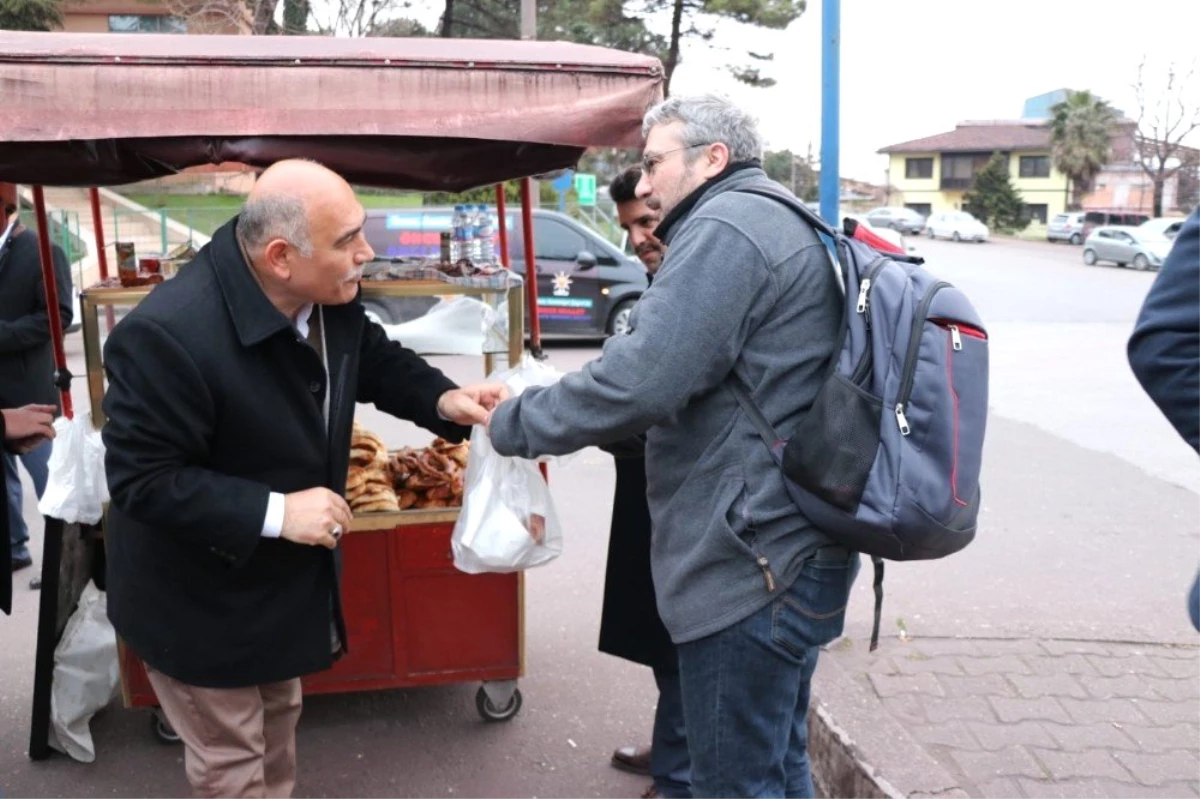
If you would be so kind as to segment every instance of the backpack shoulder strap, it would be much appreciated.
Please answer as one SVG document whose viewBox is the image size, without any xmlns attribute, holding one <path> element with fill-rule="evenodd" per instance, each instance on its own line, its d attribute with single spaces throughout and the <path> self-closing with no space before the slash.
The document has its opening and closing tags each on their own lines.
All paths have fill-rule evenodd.
<svg viewBox="0 0 1200 799">
<path fill-rule="evenodd" d="M 838 229 L 829 223 L 788 192 L 760 187 L 735 189 L 738 193 L 753 194 L 775 200 L 789 206 L 806 222 L 818 231 L 836 240 L 842 235 Z"/>
</svg>

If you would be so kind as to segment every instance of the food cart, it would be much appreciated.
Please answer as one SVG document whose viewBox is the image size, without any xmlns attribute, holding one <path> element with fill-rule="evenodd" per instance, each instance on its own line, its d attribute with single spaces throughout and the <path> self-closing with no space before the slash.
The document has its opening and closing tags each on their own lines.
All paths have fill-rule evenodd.
<svg viewBox="0 0 1200 799">
<path fill-rule="evenodd" d="M 133 35 L 0 32 L 0 77 L 8 88 L 0 121 L 0 181 L 34 185 L 44 275 L 51 275 L 42 186 L 118 185 L 225 162 L 260 168 L 287 157 L 312 157 L 357 184 L 417 190 L 456 191 L 521 178 L 524 239 L 532 241 L 531 177 L 574 165 L 587 146 L 638 146 L 641 116 L 661 96 L 662 68 L 657 59 L 588 46 L 561 43 L 427 39 Z M 524 667 L 523 576 L 518 574 L 465 575 L 454 568 L 449 544 L 456 508 L 359 515 L 343 544 L 343 598 L 351 651 L 330 670 L 304 679 L 305 693 L 343 692 L 481 680 L 475 705 L 486 720 L 508 720 L 521 709 L 516 683 Z M 102 576 L 102 527 L 88 530 L 47 517 L 30 750 L 33 759 L 46 757 L 54 647 L 89 575 Z M 103 379 L 100 310 L 134 304 L 153 288 L 95 288 L 82 292 L 88 389 L 95 423 L 102 424 Z M 537 308 L 535 279 L 508 289 L 508 361 L 515 364 L 523 350 L 523 307 Z M 451 286 L 433 280 L 364 284 L 364 294 L 495 294 L 498 289 Z M 156 700 L 136 656 L 121 650 L 123 696 L 130 706 L 153 706 Z M 72 413 L 53 278 L 45 284 L 65 413 Z M 95 191 L 91 192 L 103 275 L 107 270 Z M 537 274 L 532 245 L 526 247 L 525 275 Z M 529 313 L 532 344 L 539 344 L 538 313 Z M 165 736 L 171 731 L 156 719 L 156 731 Z M 502 184 L 496 191 L 503 221 Z"/>
</svg>

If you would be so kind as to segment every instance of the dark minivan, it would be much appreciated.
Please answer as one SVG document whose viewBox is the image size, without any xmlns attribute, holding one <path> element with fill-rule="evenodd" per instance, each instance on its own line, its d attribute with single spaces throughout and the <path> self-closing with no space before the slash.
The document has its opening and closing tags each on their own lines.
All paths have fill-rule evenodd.
<svg viewBox="0 0 1200 799">
<path fill-rule="evenodd" d="M 646 270 L 638 260 L 626 254 L 596 233 L 568 216 L 554 211 L 538 209 L 532 214 L 541 330 L 546 337 L 600 337 L 626 331 L 632 306 L 649 285 Z M 377 258 L 438 256 L 441 232 L 451 228 L 452 208 L 411 208 L 390 210 L 369 208 L 364 233 Z M 369 313 L 385 324 L 405 322 L 423 314 L 436 302 L 436 298 L 370 298 L 363 301 Z M 525 274 L 525 242 L 517 212 L 506 214 L 510 254 L 514 272 Z"/>
</svg>

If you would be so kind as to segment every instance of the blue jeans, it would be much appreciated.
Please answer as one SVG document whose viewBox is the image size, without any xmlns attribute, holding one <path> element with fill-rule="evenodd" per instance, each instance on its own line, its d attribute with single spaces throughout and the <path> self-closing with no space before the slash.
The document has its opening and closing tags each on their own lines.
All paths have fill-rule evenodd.
<svg viewBox="0 0 1200 799">
<path fill-rule="evenodd" d="M 654 674 L 659 694 L 653 730 L 650 766 L 650 772 L 659 795 L 665 799 L 690 799 L 690 761 L 685 726 L 679 674 L 678 669 L 655 668 Z"/>
<path fill-rule="evenodd" d="M 691 762 L 692 795 L 699 797 L 812 797 L 814 791 L 807 752 L 807 714 L 811 681 L 820 647 L 841 635 L 849 592 L 858 569 L 858 556 L 838 547 L 825 547 L 805 563 L 797 580 L 770 604 L 730 627 L 705 638 L 678 646 L 684 711 Z"/>
<path fill-rule="evenodd" d="M 23 517 L 23 490 L 17 462 L 19 458 L 34 481 L 36 496 L 40 499 L 45 491 L 48 475 L 48 465 L 53 443 L 48 441 L 31 451 L 20 456 L 9 453 L 4 454 L 7 501 L 12 559 L 30 556 L 27 545 L 29 538 L 28 528 Z"/>
</svg>

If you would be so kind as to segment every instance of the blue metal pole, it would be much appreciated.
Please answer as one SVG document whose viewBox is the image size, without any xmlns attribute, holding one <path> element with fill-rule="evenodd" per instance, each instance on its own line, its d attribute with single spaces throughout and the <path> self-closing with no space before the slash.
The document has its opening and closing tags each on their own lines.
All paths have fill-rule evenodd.
<svg viewBox="0 0 1200 799">
<path fill-rule="evenodd" d="M 839 171 L 839 80 L 840 58 L 840 0 L 822 0 L 822 129 L 819 194 L 821 215 L 831 224 L 840 227 L 838 212 L 840 190 Z"/>
</svg>

